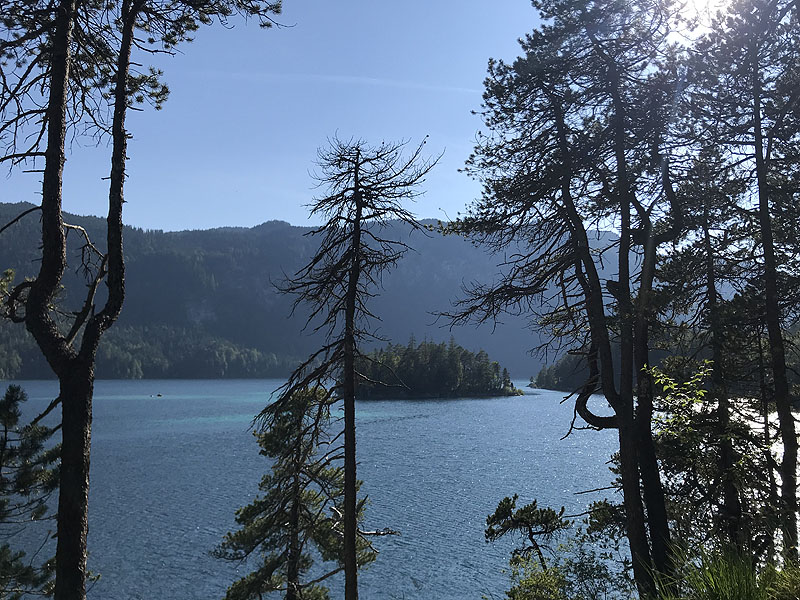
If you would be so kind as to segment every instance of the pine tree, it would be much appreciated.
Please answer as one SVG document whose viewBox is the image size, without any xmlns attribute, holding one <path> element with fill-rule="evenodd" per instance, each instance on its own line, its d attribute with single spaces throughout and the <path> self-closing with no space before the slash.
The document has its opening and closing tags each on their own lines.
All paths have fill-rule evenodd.
<svg viewBox="0 0 800 600">
<path fill-rule="evenodd" d="M 229 560 L 242 560 L 257 552 L 261 555 L 261 563 L 256 570 L 232 584 L 227 591 L 226 600 L 254 600 L 269 592 L 284 592 L 286 600 L 321 600 L 329 597 L 327 590 L 320 582 L 343 569 L 343 470 L 331 463 L 339 458 L 337 450 L 319 455 L 318 448 L 331 448 L 332 440 L 328 434 L 329 408 L 326 391 L 320 388 L 298 390 L 283 402 L 274 404 L 268 410 L 269 427 L 261 433 L 256 434 L 262 455 L 274 460 L 270 473 L 264 476 L 259 487 L 264 494 L 237 511 L 236 521 L 242 528 L 227 535 L 215 552 L 216 556 Z M 315 548 L 323 561 L 336 563 L 333 567 L 310 579 L 309 570 L 312 566 L 311 545 Z M 375 554 L 363 540 L 358 549 L 358 562 L 361 566 L 374 560 Z"/>
<path fill-rule="evenodd" d="M 49 561 L 37 566 L 23 551 L 13 549 L 6 539 L 17 533 L 24 524 L 49 518 L 47 501 L 58 485 L 58 475 L 54 465 L 58 461 L 59 447 L 45 447 L 54 430 L 37 424 L 20 425 L 20 405 L 27 401 L 27 396 L 21 387 L 14 385 L 8 387 L 4 396 L 0 401 L 0 600 L 10 600 L 19 598 L 28 593 L 44 593 L 51 585 L 52 565 Z"/>
<path fill-rule="evenodd" d="M 334 138 L 330 149 L 319 151 L 320 183 L 328 189 L 328 195 L 314 200 L 311 213 L 325 218 L 325 223 L 309 233 L 321 237 L 320 247 L 310 261 L 282 286 L 283 291 L 296 296 L 296 305 L 304 304 L 311 309 L 308 325 L 327 332 L 326 343 L 292 374 L 284 389 L 283 399 L 302 388 L 337 381 L 331 392 L 331 401 L 342 400 L 344 411 L 345 502 L 344 506 L 345 600 L 356 600 L 359 596 L 357 582 L 359 533 L 357 528 L 355 407 L 356 361 L 361 356 L 360 347 L 365 339 L 373 337 L 368 324 L 374 316 L 366 305 L 379 286 L 381 275 L 398 261 L 409 247 L 404 242 L 385 237 L 386 228 L 390 220 L 399 220 L 417 230 L 421 227 L 402 203 L 419 195 L 418 188 L 437 161 L 422 159 L 423 143 L 407 156 L 403 152 L 405 144 L 383 143 L 373 148 L 361 140 L 345 142 Z"/>
<path fill-rule="evenodd" d="M 781 249 L 779 220 L 783 217 L 785 228 L 796 204 L 797 145 L 800 140 L 800 124 L 796 116 L 798 100 L 797 42 L 800 29 L 795 2 L 779 0 L 740 0 L 731 4 L 726 15 L 698 45 L 692 70 L 696 88 L 694 95 L 698 137 L 704 147 L 718 150 L 728 166 L 747 187 L 748 193 L 737 207 L 755 222 L 751 235 L 765 309 L 764 314 L 768 343 L 768 361 L 783 450 L 780 466 L 783 526 L 782 537 L 785 559 L 798 560 L 798 502 L 797 491 L 798 443 L 787 364 L 786 319 L 797 299 L 785 302 L 786 290 L 782 283 L 793 275 L 786 267 L 796 253 L 791 248 Z"/>
<path fill-rule="evenodd" d="M 26 161 L 42 160 L 41 204 L 16 218 L 38 210 L 41 224 L 41 257 L 37 276 L 18 283 L 4 296 L 3 316 L 26 326 L 59 381 L 59 397 L 62 413 L 62 433 L 54 597 L 58 600 L 81 600 L 85 598 L 92 407 L 96 358 L 100 339 L 119 317 L 125 294 L 125 267 L 122 234 L 128 133 L 126 118 L 131 105 L 149 100 L 158 108 L 168 95 L 156 69 L 140 71 L 132 53 L 169 53 L 202 25 L 237 13 L 257 19 L 265 27 L 272 23 L 272 14 L 280 11 L 280 2 L 194 1 L 127 0 L 100 2 L 11 0 L 3 3 L 0 35 L 0 162 L 17 168 Z M 109 136 L 111 148 L 105 251 L 90 240 L 85 230 L 63 222 L 63 186 L 67 139 L 81 130 Z M 68 310 L 57 302 L 68 263 L 66 236 L 70 229 L 85 237 L 79 268 L 87 274 L 87 290 L 81 305 Z"/>
<path fill-rule="evenodd" d="M 654 279 L 662 248 L 680 233 L 682 212 L 672 184 L 676 171 L 671 164 L 675 99 L 681 96 L 683 83 L 670 61 L 670 6 L 660 2 L 546 0 L 536 3 L 543 23 L 521 41 L 523 55 L 512 63 L 490 60 L 482 113 L 486 125 L 466 169 L 484 183 L 483 197 L 446 230 L 464 234 L 505 258 L 503 274 L 491 284 L 475 285 L 449 315 L 455 323 L 496 320 L 503 313 L 530 313 L 536 326 L 549 331 L 564 345 L 580 348 L 588 363 L 589 377 L 576 398 L 576 413 L 593 428 L 617 428 L 627 531 L 635 578 L 642 596 L 655 590 L 654 572 L 671 573 L 671 547 L 666 506 L 652 439 L 653 386 L 644 366 L 650 363 L 650 336 L 657 320 Z M 587 408 L 588 398 L 597 391 L 602 393 L 614 415 L 597 415 Z M 610 279 L 603 271 L 606 251 L 615 255 L 616 279 Z M 614 228 L 614 238 L 599 233 L 606 225 Z M 620 356 L 616 360 L 612 348 L 617 340 Z"/>
</svg>

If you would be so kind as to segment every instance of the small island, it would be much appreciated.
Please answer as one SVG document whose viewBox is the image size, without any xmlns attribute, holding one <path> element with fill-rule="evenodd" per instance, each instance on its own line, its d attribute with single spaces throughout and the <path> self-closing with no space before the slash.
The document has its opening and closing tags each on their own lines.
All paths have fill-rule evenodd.
<svg viewBox="0 0 800 600">
<path fill-rule="evenodd" d="M 417 399 L 483 397 L 496 397 L 522 395 L 522 391 L 514 386 L 506 369 L 490 359 L 485 351 L 471 352 L 456 344 L 451 337 L 449 344 L 424 341 L 417 346 L 413 336 L 407 345 L 389 345 L 366 355 L 360 360 L 357 371 L 364 376 L 358 384 L 357 399 Z"/>
</svg>

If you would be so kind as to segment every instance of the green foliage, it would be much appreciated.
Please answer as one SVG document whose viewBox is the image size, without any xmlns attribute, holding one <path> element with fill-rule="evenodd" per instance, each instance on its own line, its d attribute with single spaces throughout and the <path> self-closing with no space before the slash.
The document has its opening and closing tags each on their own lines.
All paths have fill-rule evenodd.
<svg viewBox="0 0 800 600">
<path fill-rule="evenodd" d="M 543 568 L 539 563 L 528 558 L 517 558 L 510 561 L 512 586 L 506 593 L 508 600 L 570 600 L 565 593 L 568 583 L 564 572 L 558 569 L 550 568 Z"/>
<path fill-rule="evenodd" d="M 198 327 L 179 328 L 167 325 L 145 326 L 139 327 L 121 327 L 110 330 L 104 343 L 98 350 L 97 371 L 99 376 L 105 378 L 157 379 L 166 378 L 265 378 L 286 376 L 298 361 L 296 357 L 284 354 L 280 355 L 235 343 L 221 336 L 213 335 Z"/>
<path fill-rule="evenodd" d="M 165 232 L 125 227 L 126 281 L 125 307 L 118 322 L 107 332 L 99 349 L 97 373 L 98 378 L 121 378 L 138 376 L 137 360 L 144 378 L 204 377 L 211 371 L 214 377 L 284 377 L 322 342 L 319 334 L 298 335 L 308 314 L 301 308 L 289 319 L 292 300 L 277 293 L 272 284 L 286 273 L 295 273 L 317 248 L 314 240 L 304 235 L 309 229 L 274 221 L 249 228 L 222 228 L 204 231 Z M 439 327 L 428 328 L 430 313 L 445 306 L 466 275 L 488 278 L 495 269 L 494 260 L 465 241 L 452 236 L 417 236 L 416 247 L 383 282 L 385 290 L 370 303 L 382 319 L 380 335 L 388 339 L 406 340 L 410 332 L 431 336 L 436 342 L 448 339 Z M 539 341 L 524 329 L 524 320 L 510 318 L 490 336 L 485 328 L 462 328 L 457 335 L 462 346 L 482 348 L 512 372 L 526 372 L 537 365 L 524 352 Z M 35 379 L 51 377 L 51 371 L 24 328 L 7 323 L 0 324 L 0 378 Z M 17 283 L 37 273 L 37 215 L 31 214 L 0 234 L 0 269 L 14 267 Z M 64 275 L 64 289 L 59 297 L 65 306 L 80 306 L 85 289 L 85 277 L 71 268 Z M 100 249 L 104 251 L 104 219 L 65 214 L 65 221 L 84 227 Z M 0 203 L 0 224 L 8 222 L 32 205 Z M 207 352 L 217 352 L 218 345 L 233 348 L 243 356 L 238 362 L 227 360 L 227 367 Z M 408 228 L 393 221 L 387 225 L 386 235 L 396 239 L 407 239 Z M 80 236 L 68 232 L 68 258 L 80 256 Z"/>
<path fill-rule="evenodd" d="M 9 538 L 28 522 L 48 519 L 48 499 L 58 485 L 58 475 L 55 466 L 59 457 L 60 447 L 46 447 L 54 430 L 38 425 L 20 425 L 20 405 L 28 399 L 22 387 L 13 385 L 8 387 L 4 396 L 0 401 L 0 538 Z M 45 593 L 51 588 L 52 565 L 50 561 L 38 565 L 22 551 L 15 550 L 4 539 L 0 541 L 0 600 L 14 600 L 28 593 Z"/>
<path fill-rule="evenodd" d="M 662 579 L 659 583 L 659 591 L 658 600 L 797 600 L 800 596 L 800 568 L 793 564 L 787 564 L 780 568 L 770 565 L 759 572 L 751 557 L 727 551 L 713 552 L 700 551 L 696 557 L 682 556 L 682 563 L 675 577 L 668 581 Z"/>
<path fill-rule="evenodd" d="M 539 561 L 527 556 L 515 556 L 510 561 L 510 575 L 512 586 L 506 593 L 508 600 L 630 600 L 634 598 L 631 583 L 626 577 L 614 569 L 611 563 L 578 533 L 557 548 L 552 558 L 544 569 Z"/>
<path fill-rule="evenodd" d="M 766 590 L 769 600 L 797 600 L 800 596 L 800 566 L 796 564 L 784 564 L 782 568 L 778 568 L 773 565 L 768 565 L 760 574 L 760 585 Z"/>
<path fill-rule="evenodd" d="M 510 600 L 629 600 L 634 598 L 633 587 L 629 574 L 629 567 L 619 562 L 619 549 L 609 553 L 606 542 L 582 528 L 574 529 L 566 527 L 559 530 L 547 546 L 547 555 L 538 557 L 529 553 L 516 550 L 509 561 L 511 585 L 505 596 Z"/>
<path fill-rule="evenodd" d="M 259 555 L 258 569 L 230 585 L 225 600 L 254 600 L 269 592 L 286 591 L 291 584 L 299 593 L 298 598 L 320 600 L 328 598 L 327 589 L 318 583 L 304 583 L 313 564 L 311 546 L 323 562 L 333 563 L 323 578 L 342 570 L 342 534 L 343 470 L 332 464 L 340 455 L 327 431 L 330 417 L 327 392 L 322 388 L 299 390 L 283 402 L 272 405 L 266 431 L 256 434 L 262 455 L 273 461 L 271 471 L 264 476 L 259 486 L 262 495 L 235 513 L 240 530 L 227 534 L 213 555 L 226 560 L 241 561 Z M 370 545 L 362 538 L 358 550 L 358 561 L 361 566 L 372 562 L 376 556 Z M 359 505 L 359 515 L 363 516 L 364 500 Z M 326 448 L 326 454 L 317 454 L 322 445 Z"/>
<path fill-rule="evenodd" d="M 660 587 L 662 591 L 659 600 L 767 600 L 766 592 L 758 583 L 754 567 L 751 561 L 743 557 L 729 554 L 710 555 L 702 554 L 698 560 L 688 562 L 679 572 L 675 579 L 673 586 L 668 586 L 662 581 Z M 675 588 L 674 592 L 669 588 Z"/>
<path fill-rule="evenodd" d="M 731 542 L 726 531 L 728 524 L 723 506 L 719 503 L 726 477 L 734 484 L 742 505 L 741 525 L 746 534 L 741 547 L 758 561 L 770 562 L 775 542 L 775 532 L 779 524 L 775 503 L 774 487 L 764 475 L 770 470 L 771 451 L 762 434 L 748 418 L 747 406 L 732 413 L 723 432 L 719 420 L 719 398 L 707 389 L 715 366 L 709 360 L 699 363 L 676 358 L 664 362 L 663 368 L 649 368 L 657 389 L 655 402 L 658 411 L 654 419 L 654 441 L 659 459 L 673 530 L 684 547 L 698 553 L 704 549 L 725 550 Z M 720 458 L 724 443 L 733 449 L 737 460 L 725 474 L 720 471 Z"/>
<path fill-rule="evenodd" d="M 362 399 L 385 398 L 442 398 L 520 395 L 521 391 L 515 388 L 506 369 L 501 369 L 499 363 L 490 360 L 485 350 L 474 354 L 458 345 L 451 339 L 449 344 L 424 341 L 417 346 L 413 337 L 407 345 L 390 345 L 363 356 L 356 369 L 367 378 L 358 382 L 357 396 Z"/>
<path fill-rule="evenodd" d="M 492 542 L 510 533 L 520 534 L 528 539 L 529 546 L 523 546 L 515 550 L 515 554 L 528 554 L 533 550 L 540 554 L 538 539 L 540 538 L 546 543 L 552 540 L 556 534 L 565 530 L 571 526 L 571 522 L 563 518 L 564 506 L 558 511 L 548 507 L 539 508 L 536 500 L 519 509 L 515 508 L 518 497 L 516 493 L 512 498 L 506 497 L 500 501 L 497 508 L 493 514 L 487 517 L 485 535 L 487 542 Z"/>
<path fill-rule="evenodd" d="M 656 429 L 665 435 L 679 435 L 691 426 L 693 417 L 706 397 L 707 392 L 704 386 L 713 371 L 713 362 L 706 360 L 701 365 L 687 381 L 678 382 L 656 366 L 648 369 L 654 383 L 661 390 L 659 395 L 663 412 L 653 418 Z"/>
<path fill-rule="evenodd" d="M 109 330 L 98 350 L 96 373 L 99 379 L 150 379 L 261 378 L 284 377 L 297 363 L 299 359 L 287 353 L 278 354 L 243 345 L 210 333 L 198 326 L 181 327 L 157 324 L 153 325 L 115 327 Z M 0 322 L 0 379 L 35 379 L 52 377 L 52 373 L 30 334 L 23 327 L 7 322 Z"/>
<path fill-rule="evenodd" d="M 564 507 L 557 511 L 548 507 L 540 508 L 535 500 L 521 508 L 516 507 L 518 495 L 500 501 L 495 512 L 487 518 L 486 539 L 490 543 L 510 534 L 522 537 L 522 544 L 514 549 L 510 562 L 512 587 L 506 592 L 509 600 L 610 600 L 630 597 L 631 583 L 628 577 L 629 564 L 620 558 L 620 546 L 594 531 L 589 520 L 582 527 L 576 528 L 571 520 L 564 518 Z M 602 512 L 603 506 L 599 505 L 589 511 L 590 517 L 597 511 Z"/>
</svg>

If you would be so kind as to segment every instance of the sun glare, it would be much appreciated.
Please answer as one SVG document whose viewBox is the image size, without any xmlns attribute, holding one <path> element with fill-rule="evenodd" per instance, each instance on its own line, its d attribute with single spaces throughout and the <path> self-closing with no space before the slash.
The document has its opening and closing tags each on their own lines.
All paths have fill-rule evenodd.
<svg viewBox="0 0 800 600">
<path fill-rule="evenodd" d="M 731 0 L 683 0 L 683 10 L 682 8 L 683 17 L 692 21 L 696 21 L 699 28 L 710 28 L 714 18 L 720 13 L 725 11 Z"/>
</svg>

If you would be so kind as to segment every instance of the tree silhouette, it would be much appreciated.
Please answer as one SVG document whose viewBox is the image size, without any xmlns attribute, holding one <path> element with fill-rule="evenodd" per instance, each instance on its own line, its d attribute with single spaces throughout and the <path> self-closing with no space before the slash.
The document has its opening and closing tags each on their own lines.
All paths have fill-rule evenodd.
<svg viewBox="0 0 800 600">
<path fill-rule="evenodd" d="M 257 436 L 262 455 L 273 459 L 271 472 L 262 479 L 259 488 L 264 493 L 247 506 L 237 511 L 236 521 L 242 528 L 227 535 L 215 552 L 216 556 L 229 560 L 241 561 L 257 551 L 263 556 L 259 568 L 231 585 L 226 595 L 226 600 L 257 600 L 270 591 L 284 591 L 286 600 L 328 598 L 328 592 L 321 582 L 343 569 L 342 531 L 343 470 L 333 464 L 341 458 L 335 450 L 329 430 L 330 410 L 325 390 L 317 388 L 298 391 L 283 402 L 272 405 L 269 409 L 268 428 Z M 306 575 L 313 562 L 310 551 L 313 546 L 323 561 L 334 561 L 337 565 L 308 581 Z M 373 561 L 376 553 L 363 540 L 358 549 L 358 565 Z M 363 502 L 359 507 L 359 514 L 363 513 Z"/>
<path fill-rule="evenodd" d="M 62 437 L 54 595 L 57 600 L 85 599 L 90 451 L 94 370 L 99 340 L 120 314 L 125 294 L 122 226 L 127 140 L 126 115 L 133 103 L 150 101 L 158 108 L 168 92 L 155 70 L 138 72 L 131 56 L 134 48 L 147 52 L 170 52 L 201 25 L 237 12 L 257 17 L 263 25 L 271 24 L 271 15 L 280 9 L 280 4 L 250 0 L 203 0 L 196 2 L 161 0 L 123 0 L 106 3 L 59 0 L 50 4 L 24 0 L 15 0 L 3 5 L 3 28 L 0 43 L 0 163 L 18 165 L 27 160 L 43 159 L 41 206 L 36 207 L 41 219 L 41 261 L 37 277 L 15 284 L 5 295 L 5 316 L 18 323 L 24 323 L 59 381 L 59 397 L 47 410 L 62 406 Z M 80 127 L 91 134 L 111 137 L 111 159 L 105 244 L 95 245 L 84 229 L 63 222 L 62 199 L 66 139 Z M 87 277 L 87 290 L 81 306 L 71 310 L 58 305 L 58 296 L 67 267 L 66 236 L 72 230 L 84 239 L 80 266 Z"/>
<path fill-rule="evenodd" d="M 672 181 L 675 174 L 671 160 L 675 98 L 680 97 L 683 82 L 667 60 L 670 33 L 668 8 L 659 2 L 606 0 L 589 4 L 567 0 L 547 0 L 538 4 L 544 23 L 521 41 L 523 55 L 510 64 L 490 60 L 482 114 L 488 130 L 481 135 L 466 170 L 484 182 L 483 196 L 471 206 L 466 216 L 446 228 L 467 236 L 502 256 L 504 273 L 495 283 L 473 285 L 449 316 L 456 322 L 493 320 L 505 312 L 534 314 L 534 322 L 565 346 L 580 350 L 588 364 L 589 377 L 576 397 L 576 412 L 591 428 L 617 428 L 627 533 L 636 581 L 643 597 L 656 588 L 653 573 L 671 571 L 670 540 L 665 500 L 652 438 L 653 395 L 651 378 L 643 367 L 649 363 L 649 337 L 655 324 L 654 278 L 660 258 L 659 250 L 679 234 L 682 214 Z M 597 415 L 588 405 L 591 395 L 602 392 L 613 414 Z M 613 260 L 616 276 L 603 276 L 604 265 Z M 614 238 L 597 235 L 605 227 L 614 228 Z"/>
<path fill-rule="evenodd" d="M 21 404 L 27 401 L 27 395 L 20 386 L 10 385 L 0 400 L 0 533 L 7 534 L 0 536 L 9 539 L 28 523 L 52 518 L 48 506 L 48 500 L 58 486 L 58 473 L 56 467 L 59 455 L 59 446 L 45 447 L 55 430 L 35 423 L 24 425 L 20 424 Z M 38 565 L 34 562 L 37 557 L 30 557 L 3 541 L 0 545 L 0 598 L 20 598 L 26 593 L 46 593 L 52 583 L 52 564 L 49 560 Z"/>
<path fill-rule="evenodd" d="M 278 402 L 286 402 L 297 390 L 324 386 L 329 383 L 328 402 L 342 400 L 344 407 L 344 559 L 346 600 L 356 600 L 358 592 L 356 469 L 355 394 L 356 381 L 361 375 L 356 370 L 356 360 L 361 356 L 360 345 L 373 336 L 368 324 L 376 317 L 368 309 L 368 301 L 380 287 L 382 274 L 395 264 L 409 248 L 405 241 L 386 238 L 385 227 L 392 220 L 400 220 L 418 231 L 421 227 L 402 203 L 419 196 L 418 188 L 437 161 L 422 159 L 424 141 L 408 155 L 404 155 L 405 143 L 382 143 L 374 147 L 361 140 L 342 141 L 333 138 L 329 148 L 319 151 L 319 184 L 327 189 L 328 194 L 313 201 L 311 214 L 323 218 L 325 223 L 308 234 L 322 238 L 318 250 L 308 263 L 280 287 L 285 292 L 296 296 L 295 306 L 306 305 L 310 311 L 306 327 L 326 331 L 326 342 L 291 374 Z"/>
</svg>

